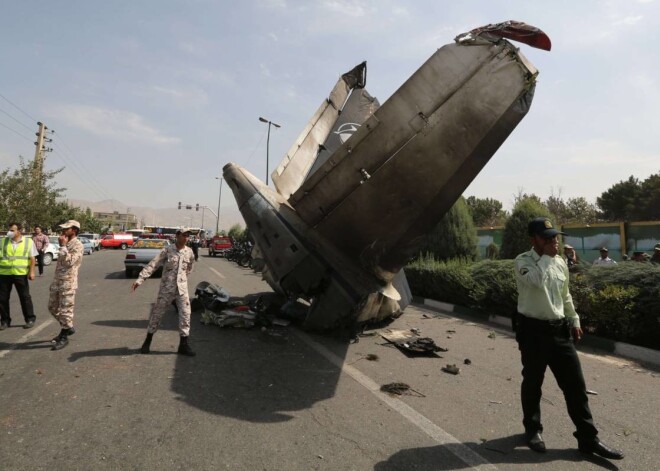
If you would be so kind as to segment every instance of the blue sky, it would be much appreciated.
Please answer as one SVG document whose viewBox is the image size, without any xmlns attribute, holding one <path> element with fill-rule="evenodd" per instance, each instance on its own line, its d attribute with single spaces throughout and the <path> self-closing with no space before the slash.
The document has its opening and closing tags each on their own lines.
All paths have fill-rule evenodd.
<svg viewBox="0 0 660 471">
<path fill-rule="evenodd" d="M 233 160 L 265 180 L 266 126 L 257 119 L 261 115 L 283 126 L 270 134 L 271 173 L 340 75 L 365 59 L 368 63 L 367 89 L 382 103 L 439 47 L 450 42 L 458 34 L 483 25 L 511 19 L 523 21 L 543 29 L 554 43 L 551 53 L 519 45 L 541 73 L 531 111 L 464 194 L 499 199 L 508 208 L 520 189 L 546 197 L 559 191 L 564 198 L 582 196 L 593 202 L 607 188 L 632 174 L 642 179 L 660 170 L 658 130 L 660 119 L 660 56 L 657 52 L 660 27 L 659 1 L 451 1 L 335 0 L 303 1 L 276 0 L 212 1 L 39 1 L 4 2 L 0 19 L 0 94 L 20 109 L 0 97 L 0 168 L 15 167 L 19 156 L 33 157 L 36 119 L 55 130 L 46 168 L 66 167 L 58 179 L 71 199 L 101 200 L 113 198 L 134 206 L 174 207 L 178 201 L 215 207 L 218 196 L 218 177 L 224 164 Z M 223 191 L 223 211 L 236 208 L 230 193 Z"/>
</svg>

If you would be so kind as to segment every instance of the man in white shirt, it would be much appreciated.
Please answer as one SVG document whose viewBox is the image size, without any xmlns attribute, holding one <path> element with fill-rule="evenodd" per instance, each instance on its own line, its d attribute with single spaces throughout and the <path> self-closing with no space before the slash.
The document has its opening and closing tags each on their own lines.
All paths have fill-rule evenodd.
<svg viewBox="0 0 660 471">
<path fill-rule="evenodd" d="M 600 249 L 600 257 L 596 259 L 593 263 L 593 266 L 600 266 L 615 265 L 618 263 L 612 259 L 608 256 L 608 250 L 605 246 Z"/>
</svg>

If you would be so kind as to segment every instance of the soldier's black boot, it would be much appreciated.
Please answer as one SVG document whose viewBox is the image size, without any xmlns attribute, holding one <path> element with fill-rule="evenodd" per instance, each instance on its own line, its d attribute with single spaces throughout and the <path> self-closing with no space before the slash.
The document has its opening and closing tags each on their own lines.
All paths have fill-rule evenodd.
<svg viewBox="0 0 660 471">
<path fill-rule="evenodd" d="M 55 338 L 55 342 L 53 343 L 52 350 L 60 350 L 64 348 L 69 343 L 67 333 L 68 333 L 68 329 L 62 329 L 59 335 Z"/>
<path fill-rule="evenodd" d="M 142 354 L 149 354 L 150 352 L 150 347 L 153 336 L 153 333 L 147 333 L 145 340 L 140 350 Z"/>
<path fill-rule="evenodd" d="M 75 334 L 76 331 L 74 327 L 73 327 L 66 329 L 62 329 L 62 332 L 66 332 L 65 333 L 67 337 L 72 335 Z M 57 343 L 61 335 L 61 333 L 54 337 L 55 338 L 51 339 L 51 343 Z"/>
<path fill-rule="evenodd" d="M 189 345 L 188 341 L 188 337 L 181 336 L 180 338 L 180 342 L 177 353 L 180 354 L 188 356 L 195 356 L 196 354 L 191 348 Z"/>
</svg>

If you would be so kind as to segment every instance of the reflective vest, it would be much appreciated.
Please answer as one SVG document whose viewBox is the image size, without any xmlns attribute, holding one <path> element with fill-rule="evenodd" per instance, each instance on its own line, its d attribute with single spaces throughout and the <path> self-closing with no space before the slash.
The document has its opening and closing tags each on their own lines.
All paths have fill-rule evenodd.
<svg viewBox="0 0 660 471">
<path fill-rule="evenodd" d="M 10 275 L 23 276 L 28 274 L 29 270 L 31 255 L 32 240 L 25 237 L 14 247 L 10 238 L 5 237 L 2 243 L 0 254 L 0 275 Z"/>
</svg>

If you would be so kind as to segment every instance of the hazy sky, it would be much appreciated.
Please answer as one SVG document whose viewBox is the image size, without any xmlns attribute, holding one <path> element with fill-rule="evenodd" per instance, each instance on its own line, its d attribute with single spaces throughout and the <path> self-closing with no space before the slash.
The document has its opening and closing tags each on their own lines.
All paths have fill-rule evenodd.
<svg viewBox="0 0 660 471">
<path fill-rule="evenodd" d="M 511 19 L 523 21 L 543 29 L 553 41 L 551 53 L 519 45 L 541 73 L 531 111 L 464 194 L 497 198 L 508 208 L 519 189 L 546 197 L 559 190 L 564 198 L 582 196 L 593 202 L 607 188 L 632 174 L 642 179 L 660 170 L 659 124 L 660 120 L 660 53 L 660 2 L 651 0 L 581 1 L 521 1 L 265 0 L 221 1 L 191 0 L 61 1 L 3 0 L 0 16 L 0 168 L 15 167 L 19 156 L 33 157 L 37 120 L 55 130 L 46 168 L 66 167 L 58 179 L 71 199 L 101 200 L 113 198 L 134 206 L 174 207 L 178 201 L 217 207 L 219 175 L 224 164 L 234 160 L 265 181 L 266 127 L 257 117 L 263 116 L 283 126 L 270 134 L 270 167 L 271 173 L 340 75 L 365 59 L 368 63 L 367 89 L 383 103 L 436 49 L 449 42 L 458 34 L 483 25 Z M 225 186 L 221 205 L 228 210 L 236 208 L 231 192 Z"/>
</svg>

